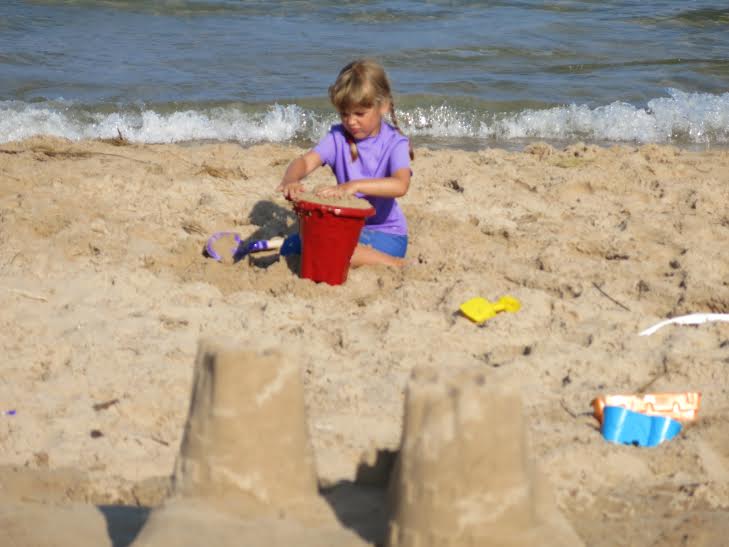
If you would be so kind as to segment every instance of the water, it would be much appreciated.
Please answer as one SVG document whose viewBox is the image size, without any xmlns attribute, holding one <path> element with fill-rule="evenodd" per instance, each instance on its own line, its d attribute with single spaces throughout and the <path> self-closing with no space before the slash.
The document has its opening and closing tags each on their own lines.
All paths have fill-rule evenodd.
<svg viewBox="0 0 729 547">
<path fill-rule="evenodd" d="M 135 142 L 234 141 L 249 143 L 266 141 L 311 144 L 337 119 L 325 95 L 341 65 L 358 56 L 374 56 L 384 64 L 393 82 L 401 127 L 419 144 L 468 146 L 510 146 L 532 140 L 610 142 L 667 142 L 684 146 L 729 145 L 729 9 L 724 1 L 555 1 L 548 4 L 534 0 L 477 2 L 471 1 L 370 1 L 95 0 L 5 0 L 0 6 L 0 143 L 49 133 L 74 139 L 123 136 Z"/>
</svg>

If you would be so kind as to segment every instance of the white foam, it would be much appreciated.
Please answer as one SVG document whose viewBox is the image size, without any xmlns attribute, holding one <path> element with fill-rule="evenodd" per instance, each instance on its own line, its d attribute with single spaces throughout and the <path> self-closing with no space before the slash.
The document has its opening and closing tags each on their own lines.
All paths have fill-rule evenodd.
<svg viewBox="0 0 729 547">
<path fill-rule="evenodd" d="M 406 135 L 445 139 L 471 138 L 504 141 L 528 138 L 559 140 L 615 141 L 700 144 L 729 143 L 729 94 L 688 93 L 671 89 L 668 97 L 651 99 L 645 108 L 619 102 L 594 108 L 575 104 L 539 110 L 529 109 L 514 113 L 498 113 L 461 110 L 449 105 L 415 107 L 397 114 Z M 41 134 L 65 137 L 73 140 L 117 137 L 118 132 L 131 141 L 145 143 L 167 143 L 199 140 L 238 141 L 242 143 L 271 142 L 290 142 L 295 139 L 317 141 L 337 118 L 332 114 L 322 115 L 294 104 L 270 106 L 259 112 L 249 112 L 232 106 L 161 113 L 150 109 L 142 110 L 129 107 L 113 113 L 92 113 L 70 103 L 31 104 L 14 101 L 0 102 L 0 142 L 15 141 Z"/>
<path fill-rule="evenodd" d="M 686 93 L 672 89 L 669 97 L 652 99 L 644 109 L 622 102 L 617 102 L 591 109 L 583 105 L 573 105 L 542 110 L 527 110 L 482 126 L 480 132 L 481 136 L 509 139 L 532 137 L 563 140 L 580 138 L 592 140 L 650 142 L 663 143 L 675 141 L 693 143 L 729 143 L 729 93 L 718 95 L 699 93 Z"/>
<path fill-rule="evenodd" d="M 480 125 L 477 116 L 465 112 L 461 112 L 445 105 L 430 107 L 418 107 L 410 111 L 399 113 L 398 119 L 403 130 L 407 135 L 449 138 L 479 137 L 478 133 Z"/>
<path fill-rule="evenodd" d="M 652 99 L 644 109 L 621 101 L 590 109 L 587 105 L 571 105 L 538 110 L 530 109 L 511 114 L 492 115 L 463 112 L 444 106 L 415 109 L 401 116 L 404 130 L 408 135 L 441 138 L 464 137 L 503 140 L 534 138 L 560 140 L 629 141 L 643 143 L 729 143 L 729 93 L 718 95 L 702 93 L 687 93 L 671 89 L 668 97 Z"/>
<path fill-rule="evenodd" d="M 288 142 L 304 129 L 307 117 L 305 112 L 296 105 L 274 105 L 262 113 L 246 113 L 231 107 L 212 109 L 206 112 L 190 110 L 161 114 L 152 110 L 137 112 L 116 112 L 109 114 L 73 114 L 71 108 L 59 108 L 14 102 L 0 104 L 0 142 L 16 141 L 36 135 L 49 135 L 68 138 L 73 140 L 110 138 L 117 137 L 119 132 L 130 141 L 144 143 L 166 143 L 202 140 L 237 141 L 247 143 L 267 141 L 272 142 Z"/>
</svg>

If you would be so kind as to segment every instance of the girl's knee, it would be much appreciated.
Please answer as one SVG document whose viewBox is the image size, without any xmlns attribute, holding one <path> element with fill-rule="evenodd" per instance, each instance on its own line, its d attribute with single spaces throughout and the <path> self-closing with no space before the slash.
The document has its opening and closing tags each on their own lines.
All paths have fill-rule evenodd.
<svg viewBox="0 0 729 547">
<path fill-rule="evenodd" d="M 370 246 L 358 244 L 355 249 L 350 264 L 353 268 L 366 265 L 384 265 L 394 267 L 403 267 L 406 263 L 405 259 L 396 257 L 377 250 Z"/>
</svg>

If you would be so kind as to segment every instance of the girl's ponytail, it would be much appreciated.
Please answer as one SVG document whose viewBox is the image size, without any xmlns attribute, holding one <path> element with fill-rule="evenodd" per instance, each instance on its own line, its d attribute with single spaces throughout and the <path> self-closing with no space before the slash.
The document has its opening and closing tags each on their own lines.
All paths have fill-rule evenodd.
<svg viewBox="0 0 729 547">
<path fill-rule="evenodd" d="M 358 150 L 356 144 L 354 140 L 351 136 L 348 131 L 345 131 L 346 139 L 347 143 L 349 144 L 351 157 L 352 162 L 355 162 L 358 158 Z"/>
</svg>

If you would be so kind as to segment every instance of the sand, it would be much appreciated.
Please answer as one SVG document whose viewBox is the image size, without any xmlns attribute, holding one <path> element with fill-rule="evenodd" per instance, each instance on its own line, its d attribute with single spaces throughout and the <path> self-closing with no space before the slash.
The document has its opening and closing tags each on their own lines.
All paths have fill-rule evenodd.
<svg viewBox="0 0 729 547">
<path fill-rule="evenodd" d="M 336 197 L 324 198 L 317 195 L 314 190 L 309 192 L 304 192 L 296 197 L 296 201 L 302 201 L 312 203 L 345 208 L 358 209 L 368 209 L 372 207 L 370 203 L 365 199 L 359 198 L 353 196 L 337 198 Z"/>
<path fill-rule="evenodd" d="M 487 383 L 517 390 L 523 403 L 531 457 L 550 483 L 556 505 L 580 538 L 588 545 L 714 545 L 726 535 L 729 512 L 729 441 L 726 434 L 729 351 L 729 323 L 665 327 L 649 338 L 637 333 L 666 317 L 695 312 L 729 312 L 729 151 L 695 152 L 654 145 L 603 148 L 576 143 L 561 149 L 538 143 L 521 152 L 416 149 L 410 193 L 400 201 L 410 223 L 409 265 L 402 270 L 366 267 L 350 271 L 346 285 L 332 287 L 297 278 L 295 261 L 253 255 L 235 264 L 221 264 L 202 255 L 206 238 L 218 231 L 236 231 L 244 239 L 264 239 L 296 231 L 291 204 L 273 192 L 286 166 L 302 149 L 270 145 L 246 148 L 231 144 L 141 146 L 40 138 L 0 146 L 0 344 L 4 356 L 0 387 L 0 414 L 0 494 L 3 523 L 43 522 L 37 515 L 47 506 L 87 524 L 89 537 L 103 533 L 108 544 L 125 545 L 135 537 L 151 508 L 164 500 L 183 436 L 199 339 L 219 335 L 258 352 L 274 348 L 285 352 L 300 368 L 318 484 L 345 524 L 370 543 L 384 541 L 386 520 L 383 481 L 356 481 L 363 452 L 370 461 L 400 449 L 406 385 L 415 366 L 479 368 Z M 699 420 L 669 442 L 651 450 L 605 443 L 591 414 L 590 402 L 597 394 L 641 391 L 702 391 Z M 479 327 L 455 313 L 461 303 L 477 295 L 494 300 L 507 293 L 521 299 L 522 310 L 493 318 Z M 311 179 L 310 188 L 332 181 L 323 168 Z"/>
</svg>

